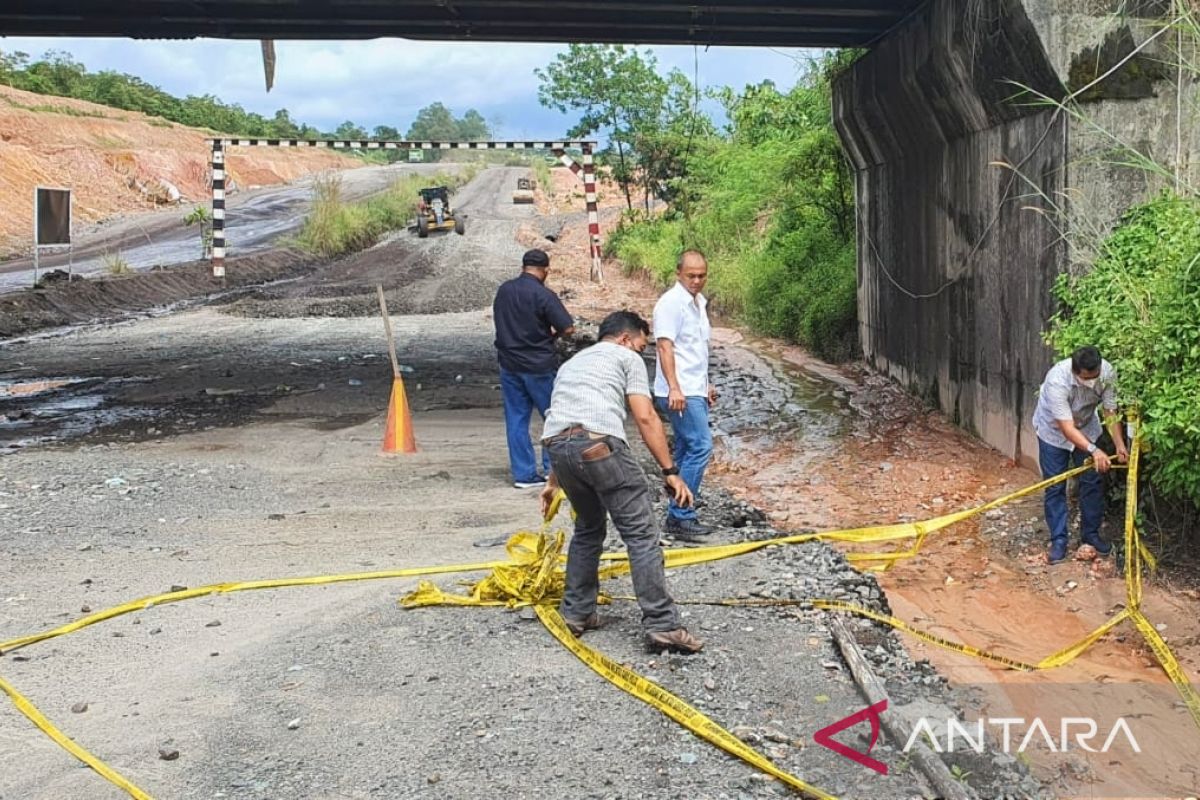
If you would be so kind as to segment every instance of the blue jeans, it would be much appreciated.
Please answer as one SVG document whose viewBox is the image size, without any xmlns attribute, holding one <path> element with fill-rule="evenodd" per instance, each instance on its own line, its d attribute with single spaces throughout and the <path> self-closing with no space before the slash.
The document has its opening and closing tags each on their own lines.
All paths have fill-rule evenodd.
<svg viewBox="0 0 1200 800">
<path fill-rule="evenodd" d="M 533 410 L 537 410 L 544 420 L 551 401 L 555 373 L 537 374 L 511 372 L 501 368 L 500 372 L 502 397 L 511 472 L 515 482 L 532 482 L 539 479 L 538 466 L 529 431 Z M 548 472 L 550 468 L 549 456 L 543 447 L 542 460 L 543 471 Z"/>
<path fill-rule="evenodd" d="M 1099 533 L 1104 511 L 1103 482 L 1102 476 L 1093 469 L 1078 476 L 1079 486 L 1079 502 L 1081 514 L 1081 538 L 1084 543 L 1090 544 L 1106 552 L 1109 546 L 1100 540 Z M 1052 549 L 1065 551 L 1068 541 L 1068 527 L 1067 482 L 1063 481 L 1045 490 L 1044 501 L 1045 518 L 1049 530 Z M 1087 457 L 1086 452 L 1076 449 L 1069 450 L 1050 445 L 1039 438 L 1039 463 L 1043 478 L 1055 477 L 1072 467 L 1081 465 Z"/>
<path fill-rule="evenodd" d="M 674 460 L 680 471 L 680 476 L 694 495 L 698 496 L 701 483 L 712 453 L 712 438 L 709 426 L 709 405 L 706 397 L 688 396 L 686 400 L 686 407 L 682 413 L 669 410 L 667 398 L 655 398 L 656 406 L 668 416 L 674 436 Z M 680 520 L 697 519 L 695 508 L 681 508 L 671 500 L 668 509 L 668 517 Z"/>
</svg>

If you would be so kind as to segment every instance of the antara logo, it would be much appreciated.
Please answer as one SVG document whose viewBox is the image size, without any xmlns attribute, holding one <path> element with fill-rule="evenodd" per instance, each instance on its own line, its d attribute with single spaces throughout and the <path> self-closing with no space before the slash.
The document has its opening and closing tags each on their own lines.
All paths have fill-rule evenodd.
<svg viewBox="0 0 1200 800">
<path fill-rule="evenodd" d="M 888 775 L 888 766 L 884 763 L 868 756 L 878 740 L 880 731 L 880 714 L 887 709 L 889 700 L 885 699 L 843 719 L 817 731 L 813 737 L 815 742 L 843 756 L 884 775 Z M 865 753 L 853 749 L 833 739 L 832 736 L 864 720 L 868 720 L 871 727 L 871 738 Z"/>
<path fill-rule="evenodd" d="M 1023 753 L 1030 745 L 1040 740 L 1050 752 L 1068 752 L 1075 749 L 1091 752 L 1107 753 L 1119 735 L 1123 735 L 1135 754 L 1142 751 L 1125 718 L 1118 718 L 1097 749 L 1091 744 L 1099 738 L 1100 726 L 1091 717 L 1067 717 L 1060 720 L 1057 742 L 1041 718 L 979 718 L 972 727 L 954 718 L 946 719 L 944 726 L 939 725 L 945 732 L 941 739 L 928 719 L 921 717 L 903 749 L 907 752 L 921 734 L 925 734 L 937 752 L 954 752 L 956 739 L 961 739 L 967 747 L 977 753 L 983 753 L 985 746 L 985 730 L 989 725 L 1001 729 L 1000 741 L 1004 753 Z M 1019 738 L 1019 743 L 1014 751 L 1011 744 Z"/>
<path fill-rule="evenodd" d="M 984 753 L 986 741 L 985 733 L 990 726 L 998 730 L 1000 742 L 1004 753 L 1023 753 L 1031 745 L 1040 741 L 1052 752 L 1066 752 L 1076 749 L 1094 753 L 1107 753 L 1118 738 L 1123 737 L 1133 752 L 1141 754 L 1141 749 L 1129 725 L 1124 718 L 1118 718 L 1106 735 L 1100 736 L 1100 726 L 1091 717 L 1067 717 L 1060 720 L 1057 741 L 1050 733 L 1051 727 L 1039 718 L 980 718 L 972 725 L 954 718 L 933 721 L 921 716 L 904 746 L 903 751 L 907 752 L 923 737 L 938 753 L 955 752 L 957 739 L 967 745 L 958 749 L 970 749 L 977 753 Z M 814 742 L 883 775 L 888 775 L 888 765 L 869 756 L 879 739 L 881 723 L 880 714 L 889 707 L 886 699 L 817 731 L 813 736 Z M 871 739 L 864 753 L 835 740 L 833 736 L 863 721 L 868 721 L 871 727 Z M 1099 743 L 1099 748 L 1093 747 L 1093 743 Z"/>
</svg>

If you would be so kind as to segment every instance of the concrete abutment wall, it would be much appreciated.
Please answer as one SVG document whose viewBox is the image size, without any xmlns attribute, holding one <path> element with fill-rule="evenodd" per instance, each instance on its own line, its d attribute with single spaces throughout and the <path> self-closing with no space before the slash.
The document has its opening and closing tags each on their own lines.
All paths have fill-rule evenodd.
<svg viewBox="0 0 1200 800">
<path fill-rule="evenodd" d="M 1058 99 L 1127 54 L 1153 27 L 1114 14 L 1114 0 L 931 0 L 838 79 L 833 90 L 835 122 L 857 177 L 859 335 L 867 363 L 929 400 L 960 424 L 1008 455 L 1032 464 L 1038 447 L 1029 422 L 1040 381 L 1055 356 L 1041 338 L 1057 306 L 1051 292 L 1058 275 L 1068 268 L 1085 269 L 1087 256 L 1069 245 L 1072 227 L 1085 212 L 1090 229 L 1110 227 L 1125 208 L 1159 188 L 1142 173 L 1097 162 L 1087 126 L 1044 105 L 1014 100 L 1024 86 Z M 1085 108 L 1159 157 L 1175 151 L 1173 82 L 1147 68 L 1150 60 L 1125 65 Z M 1189 140 L 1182 151 L 1200 152 Z M 1140 9 L 1151 17 L 1162 8 Z"/>
</svg>

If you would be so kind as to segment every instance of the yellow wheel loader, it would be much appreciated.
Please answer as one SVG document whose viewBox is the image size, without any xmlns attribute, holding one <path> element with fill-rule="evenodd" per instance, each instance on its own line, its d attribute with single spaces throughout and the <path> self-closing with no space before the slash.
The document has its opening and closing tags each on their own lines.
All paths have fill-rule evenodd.
<svg viewBox="0 0 1200 800">
<path fill-rule="evenodd" d="M 465 235 L 465 217 L 450 206 L 447 187 L 426 187 L 419 191 L 419 198 L 417 206 L 416 229 L 419 238 L 426 238 L 431 231 L 453 231 L 460 235 Z"/>
</svg>

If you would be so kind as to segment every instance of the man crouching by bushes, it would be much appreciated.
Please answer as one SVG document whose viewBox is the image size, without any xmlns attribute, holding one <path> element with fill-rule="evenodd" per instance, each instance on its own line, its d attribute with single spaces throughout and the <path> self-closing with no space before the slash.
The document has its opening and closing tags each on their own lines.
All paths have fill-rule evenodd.
<svg viewBox="0 0 1200 800">
<path fill-rule="evenodd" d="M 1079 497 L 1082 544 L 1078 556 L 1085 559 L 1109 555 L 1112 546 L 1099 537 L 1104 510 L 1103 474 L 1111 468 L 1111 458 L 1095 444 L 1103 429 L 1096 412 L 1099 405 L 1114 419 L 1108 429 L 1115 445 L 1115 460 L 1125 464 L 1128 456 L 1115 396 L 1116 371 L 1094 346 L 1086 346 L 1075 350 L 1071 357 L 1056 364 L 1046 373 L 1032 421 L 1039 440 L 1039 463 L 1043 478 L 1055 477 L 1093 457 L 1095 468 L 1079 475 Z M 1069 539 L 1066 481 L 1045 489 L 1045 520 L 1050 533 L 1050 548 L 1046 559 L 1051 565 L 1066 559 Z"/>
</svg>

